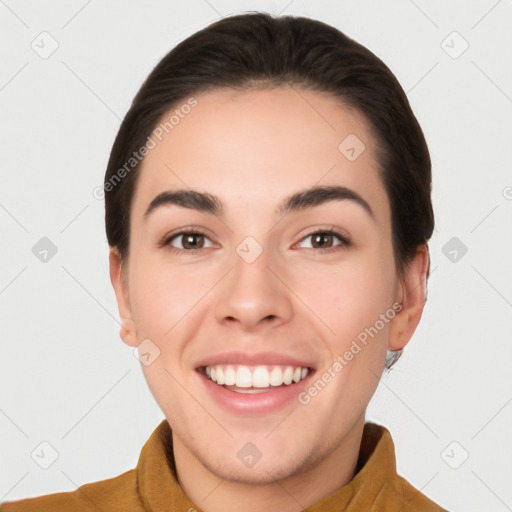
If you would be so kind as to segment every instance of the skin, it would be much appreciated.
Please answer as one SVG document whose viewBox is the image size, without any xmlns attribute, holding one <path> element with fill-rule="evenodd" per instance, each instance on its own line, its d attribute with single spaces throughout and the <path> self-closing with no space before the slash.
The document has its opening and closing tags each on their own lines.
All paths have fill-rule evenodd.
<svg viewBox="0 0 512 512">
<path fill-rule="evenodd" d="M 265 509 L 299 511 L 347 484 L 354 475 L 364 423 L 365 410 L 381 375 L 387 349 L 404 348 L 418 325 L 424 305 L 428 249 L 421 245 L 403 277 L 396 275 L 392 245 L 390 207 L 374 155 L 375 142 L 362 115 L 322 93 L 284 88 L 243 92 L 216 90 L 194 96 L 199 103 L 144 159 L 132 204 L 129 260 L 122 261 L 115 247 L 110 250 L 110 271 L 122 321 L 121 338 L 132 348 L 148 337 L 160 349 L 160 356 L 148 366 L 142 366 L 148 385 L 171 426 L 178 479 L 186 494 L 206 512 Z M 307 406 L 295 400 L 275 413 L 248 416 L 227 413 L 207 395 L 194 367 L 200 358 L 228 350 L 261 351 L 274 350 L 313 362 L 318 376 L 344 353 L 359 333 L 376 322 L 396 302 L 402 303 L 402 309 Z M 352 200 L 334 201 L 279 217 L 273 211 L 287 196 L 315 185 L 340 185 L 352 189 L 365 199 L 374 212 L 374 219 Z M 162 191 L 191 188 L 219 196 L 225 210 L 222 217 L 173 205 L 160 207 L 144 219 L 150 201 Z M 178 228 L 192 226 L 206 233 L 203 250 L 191 255 L 180 236 L 172 242 L 179 253 L 157 243 Z M 310 236 L 328 226 L 338 228 L 352 240 L 346 248 L 335 237 L 326 246 L 335 250 L 323 252 Z M 337 148 L 348 134 L 356 134 L 367 149 L 352 163 Z M 262 254 L 250 265 L 236 253 L 236 247 L 250 235 L 264 248 Z M 235 455 L 248 440 L 255 444 L 263 456 L 252 468 L 245 467 Z"/>
</svg>

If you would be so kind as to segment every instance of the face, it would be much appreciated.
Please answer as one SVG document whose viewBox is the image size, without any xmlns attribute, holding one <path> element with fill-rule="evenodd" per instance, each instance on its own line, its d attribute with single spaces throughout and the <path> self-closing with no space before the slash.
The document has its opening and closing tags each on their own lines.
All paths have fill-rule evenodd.
<svg viewBox="0 0 512 512">
<path fill-rule="evenodd" d="M 381 375 L 387 347 L 403 346 L 412 332 L 398 303 L 404 300 L 404 282 L 396 276 L 391 236 L 390 206 L 375 159 L 375 142 L 363 117 L 330 97 L 311 91 L 280 88 L 245 92 L 218 90 L 195 96 L 197 103 L 149 152 L 142 164 L 131 209 L 130 254 L 122 281 L 115 251 L 111 254 L 111 271 L 123 322 L 122 339 L 146 354 L 142 367 L 150 389 L 172 427 L 175 450 L 195 456 L 203 466 L 220 478 L 258 484 L 305 472 L 328 459 L 362 431 L 365 410 Z"/>
</svg>

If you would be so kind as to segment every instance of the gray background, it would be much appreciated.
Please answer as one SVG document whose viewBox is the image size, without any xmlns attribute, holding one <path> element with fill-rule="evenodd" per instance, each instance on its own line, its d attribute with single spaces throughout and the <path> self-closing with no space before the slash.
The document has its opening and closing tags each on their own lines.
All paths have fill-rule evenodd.
<svg viewBox="0 0 512 512">
<path fill-rule="evenodd" d="M 2 65 L 0 76 L 2 158 L 1 162 L 0 217 L 2 234 L 0 276 L 1 354 L 0 366 L 0 499 L 7 500 L 73 489 L 80 485 L 118 475 L 134 467 L 143 444 L 163 416 L 147 388 L 137 358 L 119 338 L 117 308 L 108 275 L 108 253 L 103 224 L 104 205 L 92 193 L 102 182 L 109 152 L 121 120 L 141 82 L 161 57 L 186 36 L 226 14 L 251 10 L 303 15 L 329 22 L 368 47 L 388 64 L 406 91 L 428 141 L 433 162 L 436 230 L 430 245 L 433 271 L 429 285 L 429 297 L 422 321 L 402 359 L 381 383 L 367 414 L 369 418 L 390 428 L 396 445 L 398 471 L 425 494 L 452 511 L 512 510 L 512 371 L 511 315 L 512 105 L 512 1 L 461 1 L 247 1 L 201 0 L 174 2 L 111 1 L 27 2 L 0 0 Z"/>
</svg>

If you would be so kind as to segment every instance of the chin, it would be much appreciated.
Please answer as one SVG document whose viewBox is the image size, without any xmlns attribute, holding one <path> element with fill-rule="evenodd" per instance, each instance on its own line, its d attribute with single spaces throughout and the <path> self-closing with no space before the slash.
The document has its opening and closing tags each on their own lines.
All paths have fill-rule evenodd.
<svg viewBox="0 0 512 512">
<path fill-rule="evenodd" d="M 238 460 L 234 463 L 230 461 L 221 465 L 211 464 L 210 461 L 201 460 L 201 463 L 213 474 L 224 481 L 254 486 L 255 485 L 265 485 L 274 484 L 287 478 L 292 476 L 301 470 L 301 464 L 295 465 L 291 465 L 289 461 L 285 466 L 279 463 L 264 463 L 263 460 L 258 461 L 253 467 L 249 468 L 242 467 Z"/>
</svg>

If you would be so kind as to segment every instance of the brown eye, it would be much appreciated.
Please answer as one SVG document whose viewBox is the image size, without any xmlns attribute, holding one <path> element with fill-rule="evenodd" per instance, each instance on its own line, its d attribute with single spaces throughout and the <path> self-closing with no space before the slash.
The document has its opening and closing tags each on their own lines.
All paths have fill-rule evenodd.
<svg viewBox="0 0 512 512">
<path fill-rule="evenodd" d="M 303 248 L 316 249 L 320 252 L 329 252 L 341 249 L 348 248 L 350 245 L 350 241 L 344 236 L 334 231 L 317 231 L 303 238 L 300 242 Z M 310 240 L 309 245 L 304 243 L 309 240 Z"/>
<path fill-rule="evenodd" d="M 182 239 L 182 244 L 184 249 L 196 249 L 204 247 L 204 239 L 203 235 L 196 234 L 187 234 L 181 235 Z"/>
<path fill-rule="evenodd" d="M 193 253 L 200 250 L 212 247 L 214 246 L 207 236 L 200 232 L 188 231 L 182 231 L 171 236 L 163 240 L 160 244 L 161 247 L 167 246 L 172 250 L 178 252 L 186 252 Z"/>
<path fill-rule="evenodd" d="M 329 248 L 333 246 L 334 237 L 331 234 L 320 233 L 312 235 L 312 246 L 315 248 Z"/>
</svg>

